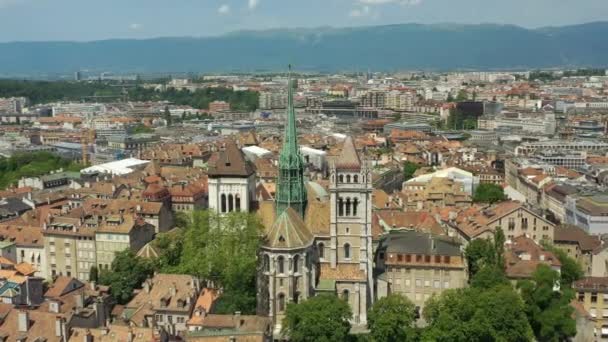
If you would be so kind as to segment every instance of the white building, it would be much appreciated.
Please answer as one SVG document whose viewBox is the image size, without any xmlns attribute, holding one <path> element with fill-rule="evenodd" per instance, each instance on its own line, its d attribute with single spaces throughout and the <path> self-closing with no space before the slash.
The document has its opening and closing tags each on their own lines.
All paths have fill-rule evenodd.
<svg viewBox="0 0 608 342">
<path fill-rule="evenodd" d="M 245 159 L 244 155 L 233 142 L 229 142 L 221 153 L 217 161 L 211 167 L 208 173 L 209 199 L 209 208 L 219 213 L 227 213 L 235 211 L 249 212 L 251 209 L 251 202 L 255 200 L 255 173 L 253 165 Z"/>
<path fill-rule="evenodd" d="M 403 186 L 410 185 L 417 183 L 426 183 L 430 182 L 432 178 L 448 178 L 454 181 L 462 183 L 464 191 L 472 195 L 479 184 L 479 178 L 474 176 L 472 173 L 455 167 L 452 167 L 440 170 L 435 172 L 419 176 L 411 179 L 405 182 Z"/>
</svg>

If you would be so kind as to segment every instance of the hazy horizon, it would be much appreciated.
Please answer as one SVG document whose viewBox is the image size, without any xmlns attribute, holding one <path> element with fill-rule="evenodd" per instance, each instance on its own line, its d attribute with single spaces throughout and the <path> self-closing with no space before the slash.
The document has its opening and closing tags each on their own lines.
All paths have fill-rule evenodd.
<svg viewBox="0 0 608 342">
<path fill-rule="evenodd" d="M 311 0 L 304 1 L 286 0 L 179 0 L 172 2 L 156 0 L 109 0 L 102 2 L 82 0 L 0 0 L 0 42 L 31 41 L 91 41 L 113 39 L 146 39 L 164 37 L 211 37 L 242 30 L 256 30 L 331 27 L 336 28 L 410 23 L 427 24 L 451 23 L 458 24 L 481 24 L 486 23 L 515 25 L 527 28 L 574 25 L 606 20 L 608 16 L 608 5 L 605 0 L 513 0 L 508 2 L 493 0 Z"/>
</svg>

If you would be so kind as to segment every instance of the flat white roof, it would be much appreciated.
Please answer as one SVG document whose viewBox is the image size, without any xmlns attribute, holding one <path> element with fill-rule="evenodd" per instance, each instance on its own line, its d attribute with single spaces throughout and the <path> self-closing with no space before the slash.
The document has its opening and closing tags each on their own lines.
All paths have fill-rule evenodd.
<svg viewBox="0 0 608 342">
<path fill-rule="evenodd" d="M 120 160 L 102 164 L 92 166 L 81 170 L 81 173 L 107 173 L 115 175 L 121 175 L 128 174 L 134 171 L 133 167 L 144 165 L 149 163 L 149 161 L 142 160 L 134 158 L 129 158 Z"/>
<path fill-rule="evenodd" d="M 242 148 L 243 152 L 248 152 L 259 156 L 263 156 L 268 154 L 272 154 L 272 152 L 266 149 L 262 148 L 258 146 L 248 146 Z"/>
<path fill-rule="evenodd" d="M 327 154 L 326 152 L 322 150 L 316 149 L 306 146 L 301 146 L 300 149 L 302 152 L 319 155 L 325 156 Z"/>
</svg>

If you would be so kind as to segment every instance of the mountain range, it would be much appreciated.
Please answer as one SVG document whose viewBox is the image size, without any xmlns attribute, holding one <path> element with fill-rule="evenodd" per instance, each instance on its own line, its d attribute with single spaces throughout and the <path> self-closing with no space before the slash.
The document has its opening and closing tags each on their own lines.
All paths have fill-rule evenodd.
<svg viewBox="0 0 608 342">
<path fill-rule="evenodd" d="M 531 29 L 510 25 L 485 24 L 473 25 L 447 24 L 403 24 L 346 28 L 279 29 L 259 31 L 240 31 L 213 37 L 176 37 L 145 39 L 116 39 L 85 42 L 54 41 L 44 42 L 14 42 L 0 43 L 0 74 L 70 73 L 81 70 L 138 73 L 161 72 L 190 72 L 267 71 L 284 70 L 290 62 L 299 70 L 320 71 L 409 70 L 466 70 L 519 69 L 559 67 L 599 67 L 608 65 L 608 22 L 595 22 L 580 25 Z"/>
</svg>

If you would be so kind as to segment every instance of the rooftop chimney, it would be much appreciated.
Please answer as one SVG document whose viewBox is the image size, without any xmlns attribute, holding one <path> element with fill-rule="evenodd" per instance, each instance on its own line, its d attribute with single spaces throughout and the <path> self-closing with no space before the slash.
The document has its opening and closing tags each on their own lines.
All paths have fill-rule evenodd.
<svg viewBox="0 0 608 342">
<path fill-rule="evenodd" d="M 24 311 L 19 311 L 18 316 L 18 331 L 21 332 L 25 333 L 28 331 L 30 322 L 29 319 L 29 314 L 27 311 L 23 310 Z"/>
<path fill-rule="evenodd" d="M 83 341 L 84 342 L 93 342 L 93 336 L 90 331 L 91 330 L 87 329 L 84 336 Z"/>
<path fill-rule="evenodd" d="M 65 322 L 63 318 L 59 316 L 56 316 L 55 321 L 55 336 L 58 337 L 64 337 L 66 336 L 65 331 Z"/>
<path fill-rule="evenodd" d="M 84 307 L 84 293 L 79 293 L 74 295 L 75 299 L 75 306 L 77 310 L 79 309 L 83 309 Z"/>
</svg>

